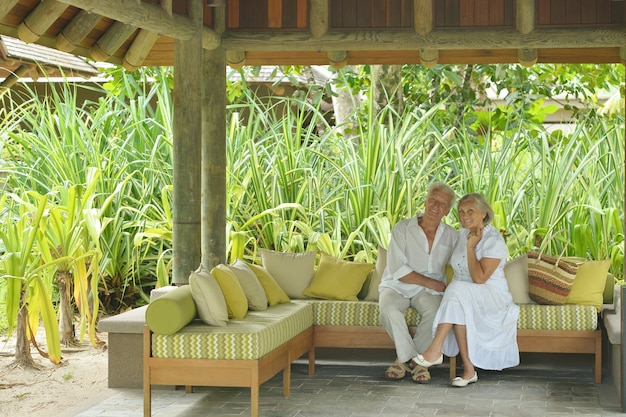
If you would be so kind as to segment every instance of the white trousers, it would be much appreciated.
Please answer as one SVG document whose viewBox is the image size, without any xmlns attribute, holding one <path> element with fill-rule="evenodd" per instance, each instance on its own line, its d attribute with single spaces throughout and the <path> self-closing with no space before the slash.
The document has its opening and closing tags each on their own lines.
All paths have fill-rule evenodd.
<svg viewBox="0 0 626 417">
<path fill-rule="evenodd" d="M 442 298 L 442 295 L 435 295 L 422 291 L 412 298 L 407 298 L 390 288 L 383 288 L 380 292 L 379 299 L 380 321 L 394 343 L 398 360 L 402 362 L 406 362 L 418 354 L 424 352 L 432 342 L 434 336 L 433 331 L 433 322 Z M 417 326 L 415 336 L 411 337 L 404 315 L 406 310 L 412 306 L 421 316 L 421 320 Z"/>
</svg>

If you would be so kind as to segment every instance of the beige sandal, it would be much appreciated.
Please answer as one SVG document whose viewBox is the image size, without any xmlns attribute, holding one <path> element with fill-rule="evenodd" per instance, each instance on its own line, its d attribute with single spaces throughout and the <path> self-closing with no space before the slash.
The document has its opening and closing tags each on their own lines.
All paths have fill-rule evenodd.
<svg viewBox="0 0 626 417">
<path fill-rule="evenodd" d="M 412 369 L 405 363 L 396 361 L 385 371 L 385 378 L 391 381 L 402 380 L 408 375 L 413 373 Z"/>
<path fill-rule="evenodd" d="M 431 381 L 431 377 L 428 369 L 419 365 L 416 364 L 412 371 L 412 380 L 414 383 L 421 384 L 429 384 Z"/>
</svg>

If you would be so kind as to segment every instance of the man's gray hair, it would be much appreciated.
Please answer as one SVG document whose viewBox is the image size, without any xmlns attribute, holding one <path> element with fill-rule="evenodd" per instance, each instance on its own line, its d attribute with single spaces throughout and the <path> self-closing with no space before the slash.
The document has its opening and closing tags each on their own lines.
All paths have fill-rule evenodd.
<svg viewBox="0 0 626 417">
<path fill-rule="evenodd" d="M 427 193 L 427 197 L 431 195 L 435 191 L 440 191 L 448 195 L 449 199 L 449 208 L 452 208 L 454 206 L 456 199 L 456 195 L 453 189 L 445 183 L 437 181 L 429 185 Z"/>
</svg>

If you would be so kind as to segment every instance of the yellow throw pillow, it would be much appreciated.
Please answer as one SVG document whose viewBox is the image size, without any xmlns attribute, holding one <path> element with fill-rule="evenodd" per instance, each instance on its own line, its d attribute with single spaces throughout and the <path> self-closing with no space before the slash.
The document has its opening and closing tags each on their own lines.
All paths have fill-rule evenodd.
<svg viewBox="0 0 626 417">
<path fill-rule="evenodd" d="M 248 303 L 244 292 L 235 274 L 227 265 L 219 264 L 210 271 L 211 275 L 216 279 L 221 289 L 225 299 L 229 318 L 240 319 L 244 318 L 246 316 L 248 309 Z"/>
<path fill-rule="evenodd" d="M 264 290 L 270 307 L 279 304 L 286 303 L 290 303 L 290 299 L 267 270 L 261 266 L 248 263 L 246 263 L 256 276 Z"/>
<path fill-rule="evenodd" d="M 571 304 L 594 305 L 599 313 L 602 308 L 604 291 L 606 284 L 608 271 L 611 264 L 611 259 L 596 261 L 587 261 L 579 265 L 577 273 L 572 287 L 565 304 Z"/>
<path fill-rule="evenodd" d="M 360 263 L 340 260 L 322 252 L 320 263 L 311 283 L 302 293 L 303 295 L 316 298 L 335 300 L 357 301 L 357 295 L 361 289 L 370 271 L 373 269 L 374 265 L 366 263 Z"/>
</svg>

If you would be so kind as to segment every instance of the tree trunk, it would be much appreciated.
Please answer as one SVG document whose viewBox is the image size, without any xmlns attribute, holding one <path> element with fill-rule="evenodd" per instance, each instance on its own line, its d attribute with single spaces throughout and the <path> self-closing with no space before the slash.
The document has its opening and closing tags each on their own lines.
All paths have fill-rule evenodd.
<svg viewBox="0 0 626 417">
<path fill-rule="evenodd" d="M 404 104 L 402 82 L 402 65 L 370 65 L 374 97 L 374 100 L 377 106 L 377 111 L 388 105 L 392 107 L 398 114 L 402 113 Z"/>
<path fill-rule="evenodd" d="M 25 300 L 26 293 L 22 292 L 20 303 L 21 307 L 18 312 L 16 332 L 16 340 L 15 363 L 19 366 L 24 366 L 37 368 L 30 352 L 30 343 L 27 332 L 28 328 L 28 312 Z"/>
<path fill-rule="evenodd" d="M 69 271 L 58 271 L 56 274 L 56 278 L 59 294 L 59 325 L 60 341 L 62 345 L 67 346 L 73 345 L 76 343 L 73 323 L 73 317 L 71 305 L 71 288 L 72 276 Z"/>
</svg>

